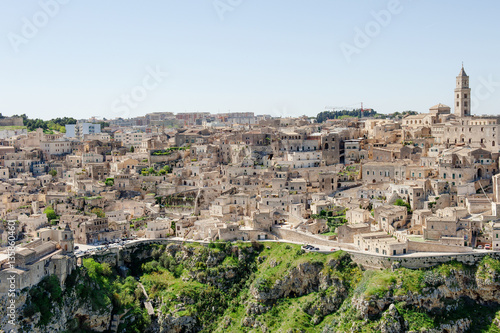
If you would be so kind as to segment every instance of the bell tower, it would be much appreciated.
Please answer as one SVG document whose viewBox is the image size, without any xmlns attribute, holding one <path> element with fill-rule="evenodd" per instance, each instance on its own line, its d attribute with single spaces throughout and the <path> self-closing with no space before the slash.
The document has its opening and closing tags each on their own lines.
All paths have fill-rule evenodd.
<svg viewBox="0 0 500 333">
<path fill-rule="evenodd" d="M 456 87 L 454 91 L 455 94 L 454 99 L 455 103 L 454 104 L 454 112 L 456 116 L 461 117 L 466 117 L 471 115 L 470 111 L 471 103 L 471 90 L 469 87 L 469 78 L 465 72 L 463 65 L 459 74 L 456 78 Z"/>
<path fill-rule="evenodd" d="M 67 223 L 65 227 L 63 230 L 59 230 L 59 244 L 63 250 L 63 253 L 73 252 L 74 248 L 74 242 L 73 233 L 68 224 Z"/>
</svg>

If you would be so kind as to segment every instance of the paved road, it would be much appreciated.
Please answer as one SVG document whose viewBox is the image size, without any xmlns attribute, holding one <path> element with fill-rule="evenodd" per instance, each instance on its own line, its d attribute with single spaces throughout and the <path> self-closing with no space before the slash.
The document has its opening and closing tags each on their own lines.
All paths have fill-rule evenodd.
<svg viewBox="0 0 500 333">
<path fill-rule="evenodd" d="M 280 239 L 281 240 L 258 240 L 263 243 L 268 242 L 279 242 L 297 244 L 302 246 L 308 244 L 314 246 L 315 248 L 319 248 L 319 251 L 312 251 L 310 252 L 330 253 L 333 251 L 342 250 L 357 253 L 368 254 L 374 256 L 387 257 L 389 256 L 364 251 L 354 250 L 352 244 L 348 244 L 338 243 L 331 246 L 317 245 L 313 243 L 297 242 Z M 437 252 L 423 252 L 404 254 L 389 257 L 420 257 L 441 256 L 445 256 L 461 254 L 482 253 L 487 253 L 496 252 L 498 251 L 474 249 L 472 252 L 459 253 Z M 209 243 L 208 241 L 195 241 L 189 240 L 179 237 L 169 237 L 171 238 L 156 239 L 157 240 L 170 240 L 186 242 Z M 81 244 L 74 244 L 78 245 L 80 250 L 91 250 L 100 246 Z M 155 239 L 137 238 L 138 239 L 130 241 L 126 244 L 132 244 L 146 240 L 150 240 L 154 241 Z M 82 253 L 77 256 L 83 255 Z"/>
</svg>

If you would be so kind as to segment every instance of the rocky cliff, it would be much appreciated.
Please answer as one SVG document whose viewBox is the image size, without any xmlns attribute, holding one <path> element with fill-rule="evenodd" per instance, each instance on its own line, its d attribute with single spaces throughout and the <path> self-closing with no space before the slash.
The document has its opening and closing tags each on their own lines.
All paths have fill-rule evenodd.
<svg viewBox="0 0 500 333">
<path fill-rule="evenodd" d="M 365 270 L 353 262 L 347 253 L 339 252 L 329 254 L 305 253 L 296 245 L 277 243 L 214 243 L 207 246 L 196 244 L 143 245 L 139 250 L 122 253 L 117 261 L 101 259 L 102 263 L 88 259 L 66 282 L 62 289 L 53 278 L 46 279 L 36 287 L 21 292 L 18 298 L 18 331 L 23 332 L 73 332 L 77 331 L 114 332 L 318 332 L 500 332 L 500 261 L 487 257 L 474 267 L 455 262 L 446 263 L 430 269 L 412 270 L 395 266 L 387 270 Z M 1 307 L 1 325 L 5 328 L 6 318 L 5 307 Z M 133 274 L 127 278 L 118 276 L 117 272 Z M 113 263 L 120 263 L 126 267 L 113 267 Z"/>
</svg>

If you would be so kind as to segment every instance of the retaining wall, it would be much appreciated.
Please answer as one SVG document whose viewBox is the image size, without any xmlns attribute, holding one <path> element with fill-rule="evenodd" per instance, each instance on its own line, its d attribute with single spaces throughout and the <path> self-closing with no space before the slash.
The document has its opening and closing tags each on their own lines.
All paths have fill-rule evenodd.
<svg viewBox="0 0 500 333">
<path fill-rule="evenodd" d="M 488 255 L 496 259 L 500 259 L 500 252 L 492 251 L 485 252 L 465 253 L 439 255 L 422 255 L 417 257 L 413 256 L 381 256 L 365 253 L 361 253 L 347 250 L 355 262 L 367 269 L 373 269 L 390 268 L 393 262 L 399 262 L 401 266 L 412 269 L 427 268 L 451 261 L 455 260 L 468 265 L 474 265 L 481 261 L 486 255 Z"/>
<path fill-rule="evenodd" d="M 338 243 L 317 237 L 312 236 L 291 230 L 280 228 L 272 228 L 272 233 L 281 239 L 301 243 L 309 243 L 317 245 L 336 247 L 338 247 Z"/>
</svg>

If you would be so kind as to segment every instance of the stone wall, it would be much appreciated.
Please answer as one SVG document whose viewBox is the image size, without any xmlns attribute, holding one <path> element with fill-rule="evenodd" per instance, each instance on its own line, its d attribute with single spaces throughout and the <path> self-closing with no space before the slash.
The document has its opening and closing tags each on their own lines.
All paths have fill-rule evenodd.
<svg viewBox="0 0 500 333">
<path fill-rule="evenodd" d="M 431 242 L 424 242 L 408 241 L 408 250 L 412 252 L 434 252 L 457 253 L 469 253 L 473 250 L 469 247 L 450 245 L 443 244 Z"/>
<path fill-rule="evenodd" d="M 280 239 L 301 243 L 309 243 L 317 245 L 325 246 L 338 247 L 338 243 L 324 239 L 297 232 L 292 230 L 280 228 L 272 228 L 272 233 Z"/>
<path fill-rule="evenodd" d="M 487 255 L 500 260 L 500 252 L 494 251 L 473 252 L 465 253 L 443 254 L 416 254 L 396 256 L 386 256 L 373 254 L 346 249 L 343 245 L 341 249 L 347 251 L 355 262 L 366 269 L 377 269 L 390 268 L 393 262 L 397 262 L 403 267 L 414 269 L 425 268 L 455 260 L 468 265 L 474 265 L 479 262 Z M 156 239 L 152 240 L 144 240 L 137 242 L 126 244 L 122 249 L 114 248 L 100 253 L 86 256 L 90 257 L 99 262 L 106 262 L 113 266 L 120 266 L 131 259 L 131 254 L 135 252 L 138 257 L 149 256 L 151 248 L 147 245 L 154 244 L 165 244 L 174 243 L 181 244 L 185 241 L 170 239 Z M 293 242 L 308 243 L 325 246 L 338 247 L 338 243 L 320 239 L 290 230 L 278 228 L 273 228 L 273 234 L 281 239 Z M 197 242 L 203 245 L 207 245 L 209 243 Z"/>
<path fill-rule="evenodd" d="M 486 252 L 466 253 L 443 255 L 422 255 L 417 257 L 409 256 L 383 256 L 351 251 L 347 251 L 352 257 L 353 261 L 367 269 L 371 269 L 390 268 L 393 262 L 399 262 L 402 267 L 413 269 L 425 268 L 435 266 L 439 264 L 455 260 L 468 265 L 474 265 L 481 261 L 484 256 L 488 255 L 496 259 L 500 259 L 500 252 L 496 252 L 490 251 Z"/>
<path fill-rule="evenodd" d="M 78 264 L 81 265 L 84 258 L 91 258 L 100 263 L 107 263 L 113 267 L 123 265 L 132 255 L 133 252 L 140 258 L 149 256 L 152 249 L 149 245 L 154 244 L 168 244 L 172 243 L 181 244 L 185 241 L 170 239 L 151 239 L 149 240 L 142 240 L 139 242 L 128 243 L 119 248 L 112 248 L 92 254 L 88 254 L 83 256 L 78 259 Z M 203 243 L 199 243 L 204 245 Z"/>
</svg>

